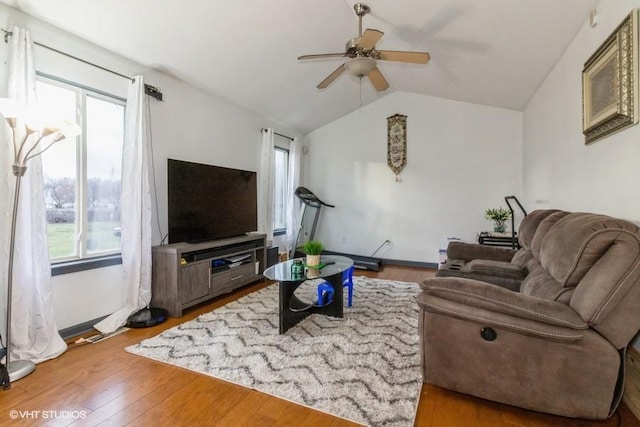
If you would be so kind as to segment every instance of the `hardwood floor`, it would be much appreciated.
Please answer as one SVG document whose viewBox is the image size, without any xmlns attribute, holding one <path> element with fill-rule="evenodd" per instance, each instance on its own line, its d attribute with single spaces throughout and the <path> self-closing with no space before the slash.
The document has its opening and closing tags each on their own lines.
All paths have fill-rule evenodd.
<svg viewBox="0 0 640 427">
<path fill-rule="evenodd" d="M 180 319 L 170 319 L 162 325 L 145 329 L 134 329 L 94 344 L 70 345 L 70 349 L 57 359 L 40 364 L 33 374 L 12 384 L 11 390 L 0 391 L 0 425 L 67 425 L 144 426 L 353 426 L 350 422 L 258 392 L 179 368 L 126 353 L 123 348 L 155 335 L 166 329 L 223 305 L 239 297 L 269 284 L 261 282 L 193 309 Z M 433 427 L 450 426 L 575 426 L 640 426 L 640 423 L 623 404 L 611 419 L 601 422 L 569 419 L 524 410 L 475 398 L 424 384 L 422 391 L 416 421 L 417 426 Z M 433 270 L 405 267 L 387 266 L 379 273 L 356 271 L 357 275 L 416 282 L 434 274 Z"/>
</svg>

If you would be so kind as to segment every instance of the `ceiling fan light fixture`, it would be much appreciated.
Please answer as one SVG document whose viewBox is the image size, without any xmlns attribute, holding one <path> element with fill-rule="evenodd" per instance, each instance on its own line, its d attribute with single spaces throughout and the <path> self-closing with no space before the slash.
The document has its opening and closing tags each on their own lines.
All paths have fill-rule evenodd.
<svg viewBox="0 0 640 427">
<path fill-rule="evenodd" d="M 358 77 L 367 76 L 372 70 L 376 68 L 376 61 L 368 57 L 358 57 L 350 60 L 345 63 L 345 67 L 352 75 Z"/>
<path fill-rule="evenodd" d="M 347 41 L 344 53 L 336 53 L 305 55 L 299 56 L 297 60 L 343 57 L 351 58 L 339 66 L 317 85 L 317 89 L 325 89 L 341 75 L 346 71 L 357 78 L 367 77 L 377 92 L 382 92 L 388 88 L 389 84 L 377 66 L 377 61 L 390 61 L 421 64 L 426 64 L 430 58 L 429 54 L 425 52 L 395 51 L 387 50 L 376 50 L 376 46 L 383 36 L 384 32 L 374 29 L 362 30 L 362 17 L 371 11 L 365 3 L 356 3 L 353 8 L 358 18 L 358 36 Z"/>
</svg>

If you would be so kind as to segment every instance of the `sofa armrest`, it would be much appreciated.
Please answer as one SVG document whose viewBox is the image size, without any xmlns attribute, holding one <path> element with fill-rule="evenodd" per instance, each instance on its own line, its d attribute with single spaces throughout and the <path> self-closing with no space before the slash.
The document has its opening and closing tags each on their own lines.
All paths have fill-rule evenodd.
<svg viewBox="0 0 640 427">
<path fill-rule="evenodd" d="M 467 262 L 476 259 L 481 259 L 499 261 L 510 262 L 515 254 L 517 250 L 501 247 L 495 247 L 491 246 L 458 242 L 449 242 L 447 249 L 447 258 L 451 260 L 461 260 Z"/>
<path fill-rule="evenodd" d="M 588 324 L 572 309 L 564 304 L 517 293 L 484 282 L 461 278 L 431 278 L 421 283 L 422 291 L 417 298 L 420 309 L 464 319 L 488 326 L 495 326 L 545 338 L 566 341 L 582 340 L 583 331 L 589 328 Z"/>
<path fill-rule="evenodd" d="M 479 275 L 495 276 L 503 278 L 508 278 L 522 280 L 526 277 L 526 269 L 508 262 L 483 259 L 475 259 L 468 263 L 467 264 L 466 269 L 469 273 Z"/>
</svg>

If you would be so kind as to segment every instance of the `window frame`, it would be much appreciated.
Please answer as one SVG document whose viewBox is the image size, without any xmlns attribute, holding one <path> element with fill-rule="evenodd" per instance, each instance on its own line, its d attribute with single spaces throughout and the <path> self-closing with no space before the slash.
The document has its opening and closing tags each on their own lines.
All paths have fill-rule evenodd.
<svg viewBox="0 0 640 427">
<path fill-rule="evenodd" d="M 85 139 L 87 122 L 87 97 L 117 104 L 123 107 L 123 124 L 125 119 L 127 106 L 125 98 L 88 86 L 42 72 L 36 72 L 36 81 L 73 91 L 76 96 L 76 122 L 83 132 L 76 141 L 76 178 L 78 182 L 76 186 L 76 228 L 77 236 L 75 244 L 75 255 L 65 257 L 49 258 L 52 276 L 88 270 L 122 263 L 121 248 L 93 253 L 88 253 L 87 244 L 87 238 L 89 225 L 88 220 L 87 140 Z"/>
</svg>

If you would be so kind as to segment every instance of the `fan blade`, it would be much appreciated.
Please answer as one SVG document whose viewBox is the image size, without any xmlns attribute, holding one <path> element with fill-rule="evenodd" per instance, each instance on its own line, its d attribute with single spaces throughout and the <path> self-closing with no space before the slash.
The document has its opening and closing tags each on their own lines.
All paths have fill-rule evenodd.
<svg viewBox="0 0 640 427">
<path fill-rule="evenodd" d="M 324 89 L 330 84 L 345 71 L 345 64 L 342 64 L 337 68 L 327 77 L 321 82 L 317 85 L 318 90 L 319 89 Z"/>
<path fill-rule="evenodd" d="M 314 59 L 329 58 L 339 57 L 343 57 L 348 56 L 344 53 L 329 53 L 327 54 L 319 54 L 303 55 L 298 57 L 298 60 Z"/>
<path fill-rule="evenodd" d="M 376 67 L 369 73 L 368 77 L 375 89 L 379 92 L 386 90 L 389 86 L 389 84 L 385 78 L 380 71 L 378 67 Z"/>
<path fill-rule="evenodd" d="M 425 64 L 431 59 L 429 53 L 423 52 L 395 51 L 382 50 L 377 52 L 376 59 L 391 61 Z"/>
<path fill-rule="evenodd" d="M 363 48 L 361 49 L 368 50 L 373 49 L 376 44 L 382 37 L 384 33 L 378 30 L 372 29 L 366 29 L 363 34 L 358 43 L 358 47 Z"/>
</svg>

